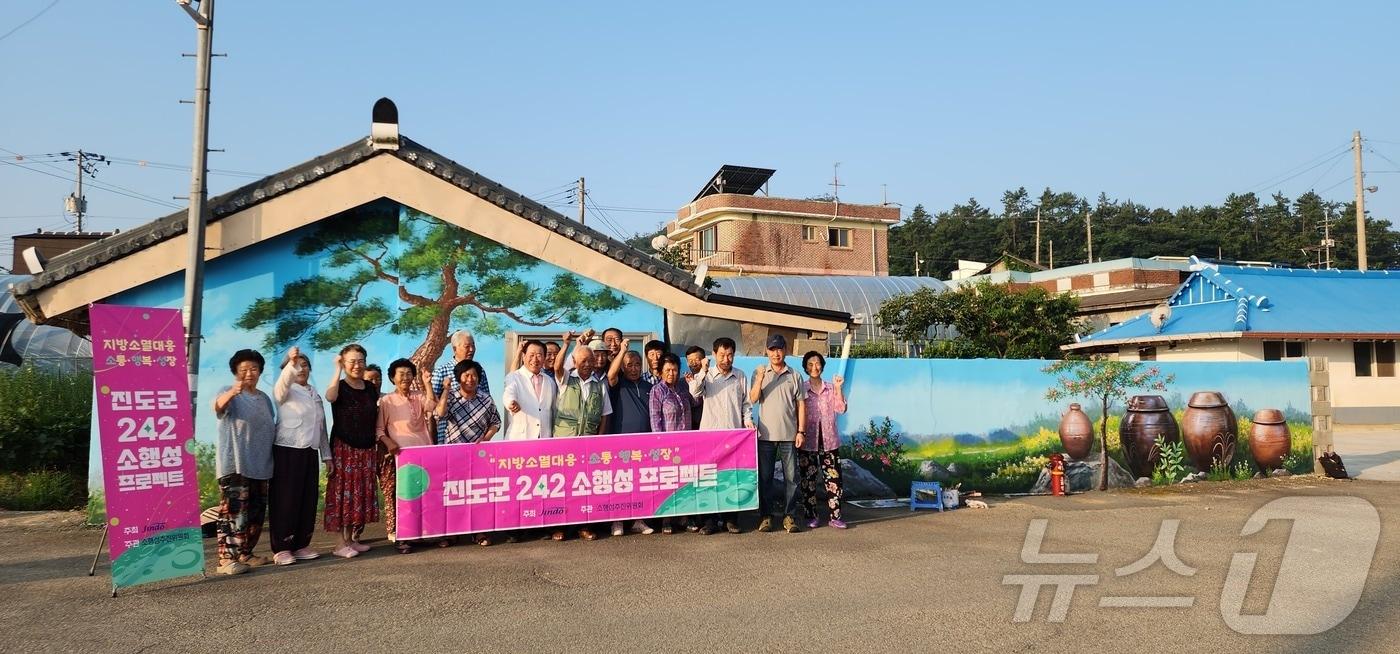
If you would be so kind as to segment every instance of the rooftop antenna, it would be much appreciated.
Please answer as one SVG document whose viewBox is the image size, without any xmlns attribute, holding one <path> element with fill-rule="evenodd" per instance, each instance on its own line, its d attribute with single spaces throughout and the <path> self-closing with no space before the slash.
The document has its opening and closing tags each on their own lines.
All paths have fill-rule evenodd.
<svg viewBox="0 0 1400 654">
<path fill-rule="evenodd" d="M 839 170 L 840 162 L 833 163 L 833 182 L 829 184 L 833 189 L 832 194 L 834 205 L 833 221 L 839 216 L 840 205 L 839 190 L 844 184 L 839 183 Z"/>
</svg>

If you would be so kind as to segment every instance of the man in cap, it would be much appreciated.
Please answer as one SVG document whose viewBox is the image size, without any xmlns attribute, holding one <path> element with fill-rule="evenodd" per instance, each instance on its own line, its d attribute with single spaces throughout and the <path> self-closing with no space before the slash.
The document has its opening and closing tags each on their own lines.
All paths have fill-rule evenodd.
<svg viewBox="0 0 1400 654">
<path fill-rule="evenodd" d="M 801 375 L 785 362 L 787 340 L 780 334 L 773 334 L 767 341 L 768 363 L 756 368 L 750 388 L 750 401 L 758 406 L 758 474 L 760 505 L 760 520 L 758 531 L 767 532 L 772 530 L 772 516 L 777 498 L 773 488 L 775 462 L 780 459 L 783 465 L 784 483 L 782 502 L 783 528 L 789 533 L 797 533 L 798 481 L 796 477 L 796 450 L 805 440 L 805 413 L 804 392 Z"/>
</svg>

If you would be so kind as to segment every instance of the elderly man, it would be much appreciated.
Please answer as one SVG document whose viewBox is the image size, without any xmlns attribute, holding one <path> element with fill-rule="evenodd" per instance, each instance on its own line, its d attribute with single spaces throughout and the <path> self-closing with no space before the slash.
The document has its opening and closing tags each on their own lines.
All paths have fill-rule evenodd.
<svg viewBox="0 0 1400 654">
<path fill-rule="evenodd" d="M 753 428 L 751 416 L 752 406 L 747 379 L 743 371 L 732 366 L 737 344 L 728 337 L 720 337 L 713 342 L 713 353 L 716 366 L 711 368 L 709 358 L 701 359 L 699 372 L 687 377 L 689 392 L 703 403 L 705 410 L 698 425 L 698 429 L 707 430 Z M 732 534 L 740 533 L 737 514 L 730 513 L 707 517 L 699 532 L 706 535 L 714 533 L 722 522 L 724 529 Z"/>
<path fill-rule="evenodd" d="M 459 330 L 453 333 L 450 340 L 453 357 L 452 361 L 442 364 L 433 371 L 431 382 L 433 397 L 443 397 L 446 391 L 456 392 L 459 383 L 453 377 L 453 371 L 458 363 L 473 360 L 476 349 L 474 337 L 470 332 Z M 435 439 L 435 444 L 444 444 L 446 437 L 446 421 L 438 420 Z M 490 387 L 484 371 L 478 383 L 477 393 L 490 396 Z"/>
<path fill-rule="evenodd" d="M 756 368 L 750 388 L 750 402 L 758 406 L 758 476 L 761 519 L 757 531 L 771 532 L 771 516 L 777 497 L 772 488 L 776 461 L 781 459 L 784 475 L 782 514 L 784 530 L 789 533 L 799 532 L 796 517 L 798 498 L 795 458 L 795 451 L 805 440 L 805 391 L 801 374 L 786 363 L 786 338 L 776 333 L 767 340 L 768 364 Z"/>
<path fill-rule="evenodd" d="M 609 418 L 613 411 L 606 383 L 603 378 L 595 374 L 595 363 L 608 349 L 601 339 L 590 339 L 591 332 L 581 336 L 571 354 L 574 365 L 572 372 L 565 369 L 563 350 L 552 365 L 559 388 L 555 403 L 553 432 L 555 437 L 590 436 L 607 433 Z M 594 540 L 597 536 L 590 525 L 584 525 L 577 530 L 581 539 Z M 563 528 L 554 530 L 552 536 L 553 540 L 563 540 L 567 534 Z M 617 523 L 613 531 L 617 535 L 621 535 L 621 523 Z"/>
<path fill-rule="evenodd" d="M 553 376 L 545 372 L 545 345 L 537 340 L 529 340 L 523 345 L 522 367 L 507 375 L 502 400 L 508 412 L 508 423 L 503 440 L 523 440 L 553 437 L 554 406 L 558 388 Z"/>
</svg>

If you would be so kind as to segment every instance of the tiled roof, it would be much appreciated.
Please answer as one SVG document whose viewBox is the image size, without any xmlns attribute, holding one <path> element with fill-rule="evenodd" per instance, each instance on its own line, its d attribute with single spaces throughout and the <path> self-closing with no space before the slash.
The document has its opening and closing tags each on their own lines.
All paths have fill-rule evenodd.
<svg viewBox="0 0 1400 654">
<path fill-rule="evenodd" d="M 392 155 L 524 218 L 543 226 L 705 300 L 710 293 L 694 282 L 691 274 L 658 260 L 600 232 L 580 224 L 405 137 L 397 150 L 372 150 L 368 139 L 362 139 L 324 155 L 211 199 L 209 203 L 212 222 L 379 155 Z M 45 271 L 30 281 L 15 285 L 13 293 L 22 301 L 27 296 L 151 245 L 183 234 L 187 228 L 187 211 L 181 211 L 53 258 Z"/>
<path fill-rule="evenodd" d="M 210 199 L 211 223 L 377 156 L 394 156 L 516 215 L 544 227 L 699 298 L 719 304 L 750 307 L 829 319 L 850 320 L 847 314 L 750 300 L 712 292 L 695 283 L 693 275 L 566 217 L 403 136 L 397 150 L 372 148 L 367 137 L 324 155 Z M 12 294 L 23 305 L 33 307 L 33 296 L 43 290 L 155 244 L 176 237 L 187 231 L 187 211 L 180 211 L 52 258 L 45 271 L 28 281 L 13 285 Z"/>
<path fill-rule="evenodd" d="M 1394 337 L 1400 333 L 1400 273 L 1385 271 L 1325 270 L 1219 266 L 1205 266 L 1193 273 L 1170 297 L 1171 314 L 1159 332 L 1146 313 L 1091 335 L 1066 349 L 1075 349 L 1139 341 L 1213 336 L 1264 337 Z"/>
</svg>

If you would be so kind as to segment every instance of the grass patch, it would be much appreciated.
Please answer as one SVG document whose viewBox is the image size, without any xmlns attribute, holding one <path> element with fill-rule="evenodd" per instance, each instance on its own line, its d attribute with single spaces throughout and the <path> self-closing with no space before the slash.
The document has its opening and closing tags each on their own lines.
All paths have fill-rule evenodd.
<svg viewBox="0 0 1400 654">
<path fill-rule="evenodd" d="M 69 472 L 54 470 L 43 470 L 21 473 L 0 473 L 0 508 L 17 511 L 56 510 L 67 510 L 83 506 L 86 499 L 86 488 L 83 479 Z"/>
</svg>

